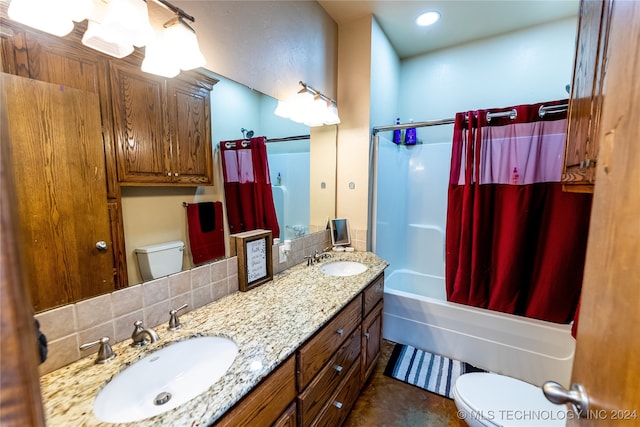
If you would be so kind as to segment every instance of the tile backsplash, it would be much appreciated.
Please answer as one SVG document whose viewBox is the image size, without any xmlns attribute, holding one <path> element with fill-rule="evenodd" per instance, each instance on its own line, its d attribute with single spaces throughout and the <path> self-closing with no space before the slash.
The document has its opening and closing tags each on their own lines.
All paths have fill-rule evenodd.
<svg viewBox="0 0 640 427">
<path fill-rule="evenodd" d="M 186 303 L 190 306 L 182 312 L 187 312 L 201 307 L 230 294 L 238 291 L 237 257 L 230 257 L 169 276 L 136 285 L 107 294 L 36 314 L 41 329 L 48 341 L 48 358 L 40 367 L 40 375 L 48 373 L 97 351 L 97 347 L 84 351 L 78 350 L 81 344 L 98 340 L 104 336 L 108 336 L 113 344 L 130 338 L 135 320 L 142 320 L 145 327 L 155 328 L 160 325 L 168 323 L 170 310 L 175 309 Z M 273 246 L 273 269 L 274 275 L 304 261 L 304 257 L 331 246 L 329 230 L 323 230 L 292 241 L 286 262 L 280 264 L 278 245 Z M 352 230 L 352 236 L 356 236 L 354 247 L 358 250 L 366 250 L 366 244 L 360 245 L 358 235 L 366 236 L 366 232 Z M 162 336 L 159 328 L 158 333 Z"/>
</svg>

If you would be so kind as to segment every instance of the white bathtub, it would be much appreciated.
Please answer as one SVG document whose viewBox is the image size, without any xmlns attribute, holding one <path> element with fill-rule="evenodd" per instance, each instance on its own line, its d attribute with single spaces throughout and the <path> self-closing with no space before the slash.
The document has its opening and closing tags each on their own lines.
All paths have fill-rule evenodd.
<svg viewBox="0 0 640 427">
<path fill-rule="evenodd" d="M 467 362 L 484 369 L 523 380 L 538 386 L 548 380 L 553 380 L 569 387 L 575 346 L 575 342 L 570 333 L 570 325 L 563 325 L 447 302 L 445 298 L 445 286 L 443 278 L 416 273 L 408 270 L 395 270 L 385 278 L 383 337 L 393 342 L 406 344 L 431 352 Z"/>
</svg>

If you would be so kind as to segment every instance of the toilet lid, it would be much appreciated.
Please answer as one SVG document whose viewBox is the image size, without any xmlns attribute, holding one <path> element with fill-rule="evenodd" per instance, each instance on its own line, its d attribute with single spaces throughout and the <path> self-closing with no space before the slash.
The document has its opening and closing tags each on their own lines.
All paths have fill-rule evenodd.
<svg viewBox="0 0 640 427">
<path fill-rule="evenodd" d="M 568 415 L 566 406 L 553 404 L 547 400 L 540 388 L 513 378 L 501 375 L 489 373 L 468 373 L 460 376 L 456 381 L 455 390 L 457 396 L 472 412 L 472 416 L 477 419 L 481 419 L 497 426 L 517 426 L 521 427 L 530 426 L 565 426 Z"/>
</svg>

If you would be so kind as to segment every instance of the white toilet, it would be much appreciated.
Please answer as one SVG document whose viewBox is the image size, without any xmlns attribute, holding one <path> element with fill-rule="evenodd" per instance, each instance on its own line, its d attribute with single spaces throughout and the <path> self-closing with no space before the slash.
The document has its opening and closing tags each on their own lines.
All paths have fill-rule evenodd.
<svg viewBox="0 0 640 427">
<path fill-rule="evenodd" d="M 143 281 L 147 281 L 179 272 L 182 270 L 184 243 L 181 241 L 172 241 L 168 242 L 145 246 L 135 249 Z"/>
<path fill-rule="evenodd" d="M 546 399 L 541 388 L 511 377 L 490 373 L 469 373 L 460 376 L 455 383 L 452 394 L 456 405 L 459 411 L 457 415 L 472 427 L 509 427 L 513 426 L 524 427 L 565 426 L 569 415 L 566 406 L 554 404 Z"/>
</svg>

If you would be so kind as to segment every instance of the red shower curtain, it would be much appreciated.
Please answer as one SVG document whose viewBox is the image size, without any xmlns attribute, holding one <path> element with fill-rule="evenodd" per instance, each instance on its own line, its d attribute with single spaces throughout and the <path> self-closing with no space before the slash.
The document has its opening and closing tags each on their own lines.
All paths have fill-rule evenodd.
<svg viewBox="0 0 640 427">
<path fill-rule="evenodd" d="M 231 234 L 258 229 L 271 229 L 273 238 L 279 237 L 279 228 L 274 205 L 267 157 L 265 137 L 255 137 L 249 139 L 220 142 L 221 154 L 223 169 L 225 196 L 228 220 Z"/>
<path fill-rule="evenodd" d="M 581 288 L 592 195 L 563 192 L 560 182 L 566 130 L 566 113 L 547 114 L 541 119 L 537 111 L 542 104 L 509 107 L 517 111 L 517 118 L 494 118 L 487 122 L 488 109 L 456 114 L 455 121 L 448 200 L 446 236 L 446 277 L 447 297 L 449 301 L 560 323 L 567 323 L 573 320 Z M 561 104 L 567 100 L 548 103 L 543 105 Z"/>
</svg>

